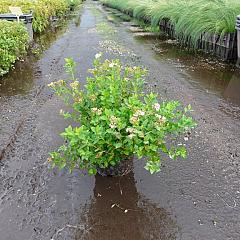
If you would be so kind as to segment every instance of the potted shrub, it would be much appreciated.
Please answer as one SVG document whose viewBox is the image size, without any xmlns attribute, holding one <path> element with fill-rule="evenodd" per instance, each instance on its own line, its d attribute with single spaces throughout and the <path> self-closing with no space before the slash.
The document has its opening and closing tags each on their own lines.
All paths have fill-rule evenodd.
<svg viewBox="0 0 240 240">
<path fill-rule="evenodd" d="M 66 59 L 66 72 L 70 75 L 69 79 L 51 83 L 50 87 L 54 89 L 55 93 L 63 99 L 67 105 L 71 106 L 72 111 L 66 112 L 60 111 L 64 117 L 73 119 L 77 126 L 68 126 L 61 135 L 65 140 L 66 144 L 62 146 L 56 151 L 51 153 L 50 160 L 53 166 L 57 166 L 61 169 L 66 167 L 72 170 L 75 168 L 86 169 L 88 173 L 93 175 L 99 173 L 102 175 L 124 174 L 131 165 L 131 159 L 134 155 L 146 161 L 145 168 L 152 173 L 160 171 L 161 167 L 161 160 L 164 155 L 174 159 L 179 157 L 186 158 L 186 148 L 182 145 L 177 144 L 174 146 L 172 138 L 186 131 L 195 126 L 195 123 L 188 113 L 192 110 L 190 106 L 183 108 L 178 101 L 163 102 L 159 103 L 157 94 L 153 93 L 145 94 L 143 90 L 147 70 L 141 67 L 123 66 L 119 59 L 102 61 L 101 54 L 96 54 L 94 61 L 94 68 L 89 70 L 90 76 L 86 80 L 86 84 L 83 89 L 75 76 L 75 67 L 76 63 L 71 59 Z"/>
</svg>

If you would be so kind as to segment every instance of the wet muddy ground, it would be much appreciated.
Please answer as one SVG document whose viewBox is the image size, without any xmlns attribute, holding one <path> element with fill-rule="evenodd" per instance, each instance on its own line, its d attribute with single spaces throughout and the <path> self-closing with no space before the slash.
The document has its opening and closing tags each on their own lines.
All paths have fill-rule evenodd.
<svg viewBox="0 0 240 240">
<path fill-rule="evenodd" d="M 145 240 L 154 239 L 169 240 L 173 239 L 190 240 L 240 240 L 240 121 L 239 94 L 240 79 L 238 70 L 212 59 L 179 50 L 175 43 L 155 34 L 144 33 L 131 21 L 117 12 L 102 8 L 98 3 L 87 1 L 72 20 L 55 32 L 46 34 L 40 42 L 47 43 L 45 49 L 39 58 L 30 57 L 0 81 L 0 191 L 0 240 L 45 240 L 56 239 L 92 240 L 96 239 L 107 240 L 114 239 Z M 48 153 L 63 143 L 58 133 L 71 123 L 59 117 L 59 109 L 64 108 L 63 103 L 54 96 L 46 84 L 65 77 L 63 66 L 65 57 L 73 57 L 78 63 L 78 77 L 85 83 L 86 71 L 90 66 L 95 53 L 104 51 L 104 57 L 109 58 L 117 57 L 128 63 L 144 65 L 150 69 L 150 75 L 146 90 L 158 91 L 162 99 L 177 99 L 186 104 L 191 103 L 194 110 L 193 114 L 199 125 L 186 143 L 189 149 L 189 159 L 176 161 L 166 160 L 161 172 L 152 176 L 142 168 L 144 163 L 134 159 L 134 172 L 127 176 L 116 178 L 89 177 L 83 172 L 76 170 L 72 175 L 65 171 L 50 170 L 47 161 Z"/>
</svg>

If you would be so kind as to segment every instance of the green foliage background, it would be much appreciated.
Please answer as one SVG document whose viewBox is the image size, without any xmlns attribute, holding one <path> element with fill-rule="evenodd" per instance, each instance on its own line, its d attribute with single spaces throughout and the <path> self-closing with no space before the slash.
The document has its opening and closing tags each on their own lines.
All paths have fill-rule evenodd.
<svg viewBox="0 0 240 240">
<path fill-rule="evenodd" d="M 0 76 L 8 72 L 10 68 L 11 68 L 13 63 L 26 53 L 26 50 L 28 42 L 28 34 L 26 29 L 24 25 L 16 22 L 0 21 Z"/>
<path fill-rule="evenodd" d="M 17 6 L 21 7 L 22 11 L 25 13 L 33 12 L 34 19 L 33 22 L 33 28 L 34 32 L 42 32 L 49 26 L 51 17 L 54 16 L 58 17 L 62 17 L 66 15 L 70 8 L 74 8 L 83 1 L 79 0 L 39 0 L 35 1 L 29 0 L 0 0 L 0 13 L 9 13 L 9 6 Z M 0 21 L 0 76 L 6 74 L 15 62 L 25 54 L 28 44 L 28 36 L 27 31 L 24 25 L 13 22 Z"/>
</svg>

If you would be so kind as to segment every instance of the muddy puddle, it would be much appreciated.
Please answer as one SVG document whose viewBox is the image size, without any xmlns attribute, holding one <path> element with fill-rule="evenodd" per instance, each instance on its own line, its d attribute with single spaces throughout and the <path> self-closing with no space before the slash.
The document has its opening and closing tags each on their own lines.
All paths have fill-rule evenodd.
<svg viewBox="0 0 240 240">
<path fill-rule="evenodd" d="M 199 87 L 204 88 L 206 92 L 217 94 L 225 99 L 230 102 L 240 106 L 240 70 L 237 69 L 231 64 L 224 63 L 216 59 L 217 58 L 201 55 L 196 55 L 195 53 L 188 51 L 179 48 L 175 41 L 168 40 L 163 36 L 157 36 L 141 33 L 134 33 L 134 37 L 139 44 L 144 44 L 150 48 L 156 53 L 154 57 L 160 61 L 166 61 L 170 63 L 180 70 L 186 79 L 190 82 L 195 86 Z"/>
<path fill-rule="evenodd" d="M 158 239 L 169 240 L 175 240 L 178 234 L 178 227 L 175 221 L 172 219 L 170 214 L 164 208 L 159 208 L 153 203 L 139 194 L 136 187 L 133 173 L 129 173 L 127 176 L 121 177 L 106 177 L 96 176 L 95 178 L 94 197 L 91 202 L 87 206 L 86 210 L 87 212 L 85 222 L 85 229 L 87 230 L 83 238 L 83 231 L 81 230 L 76 232 L 75 239 L 95 240 L 99 239 L 112 240 L 130 239 L 133 240 L 154 240 Z"/>
</svg>

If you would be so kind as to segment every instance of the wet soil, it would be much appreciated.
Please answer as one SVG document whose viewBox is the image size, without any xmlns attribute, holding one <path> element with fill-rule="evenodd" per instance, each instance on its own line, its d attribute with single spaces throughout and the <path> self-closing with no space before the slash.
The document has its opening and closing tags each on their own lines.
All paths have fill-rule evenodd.
<svg viewBox="0 0 240 240">
<path fill-rule="evenodd" d="M 139 30 L 132 31 L 136 24 L 124 20 L 114 21 L 111 12 L 104 10 L 97 2 L 87 1 L 77 16 L 58 32 L 54 32 L 52 38 L 37 61 L 30 57 L 7 76 L 0 80 L 0 160 L 0 240 L 35 240 L 66 239 L 85 240 L 156 239 L 169 240 L 173 239 L 190 240 L 235 240 L 240 238 L 240 142 L 239 73 L 233 67 L 209 58 L 198 56 L 179 50 L 174 44 L 163 37 L 152 34 L 145 34 Z M 91 177 L 76 169 L 72 175 L 66 171 L 50 170 L 47 161 L 48 153 L 63 143 L 58 133 L 71 123 L 61 118 L 58 113 L 64 106 L 62 102 L 54 96 L 47 86 L 49 82 L 66 77 L 63 67 L 65 57 L 73 57 L 78 64 L 78 76 L 84 85 L 87 69 L 91 68 L 94 55 L 100 51 L 104 52 L 104 58 L 117 57 L 128 63 L 144 65 L 149 68 L 150 75 L 145 91 L 153 90 L 159 92 L 161 99 L 177 99 L 186 104 L 191 103 L 194 110 L 193 114 L 199 125 L 186 144 L 189 149 L 189 159 L 176 161 L 166 160 L 161 172 L 153 176 L 143 169 L 144 162 L 134 159 L 134 171 L 126 176 L 117 178 Z"/>
</svg>

